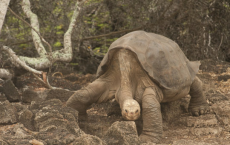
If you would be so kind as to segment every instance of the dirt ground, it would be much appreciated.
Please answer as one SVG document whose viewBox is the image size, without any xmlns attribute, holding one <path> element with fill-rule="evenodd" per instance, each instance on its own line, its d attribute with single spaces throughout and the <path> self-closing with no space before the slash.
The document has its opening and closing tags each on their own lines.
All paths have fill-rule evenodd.
<svg viewBox="0 0 230 145">
<path fill-rule="evenodd" d="M 217 62 L 210 60 L 203 60 L 198 76 L 202 80 L 204 85 L 203 89 L 208 102 L 212 111 L 208 114 L 197 117 L 193 117 L 187 110 L 186 105 L 188 105 L 189 95 L 175 103 L 167 104 L 162 104 L 163 124 L 163 131 L 164 129 L 163 137 L 160 144 L 187 145 L 197 144 L 200 145 L 230 145 L 230 80 L 230 63 L 224 62 Z M 100 138 L 104 138 L 108 130 L 114 122 L 123 120 L 116 105 L 113 101 L 100 104 L 93 104 L 87 112 L 88 116 L 78 116 L 78 123 L 81 130 L 88 134 L 96 136 Z M 95 75 L 88 74 L 86 75 L 82 75 L 75 73 L 71 73 L 63 74 L 61 70 L 53 73 L 52 78 L 50 82 L 52 86 L 54 86 L 75 91 L 95 80 Z M 42 84 L 37 81 L 29 73 L 20 77 L 17 85 L 19 90 L 27 86 L 38 90 L 42 88 Z M 0 125 L 1 129 L 6 125 Z M 28 105 L 25 102 L 24 105 Z"/>
</svg>

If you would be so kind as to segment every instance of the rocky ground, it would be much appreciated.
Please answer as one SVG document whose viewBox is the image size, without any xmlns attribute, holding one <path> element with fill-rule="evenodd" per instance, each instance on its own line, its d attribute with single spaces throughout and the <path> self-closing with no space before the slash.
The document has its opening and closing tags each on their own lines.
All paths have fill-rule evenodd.
<svg viewBox="0 0 230 145">
<path fill-rule="evenodd" d="M 52 85 L 63 89 L 50 90 L 43 88 L 41 83 L 37 81 L 30 74 L 26 74 L 20 77 L 15 87 L 11 81 L 0 82 L 0 144 L 5 145 L 15 145 L 13 144 L 24 145 L 57 145 L 107 145 L 155 145 L 152 143 L 142 143 L 137 136 L 141 129 L 141 120 L 136 121 L 137 125 L 132 121 L 124 121 L 121 116 L 119 107 L 114 100 L 101 104 L 94 104 L 87 112 L 89 116 L 79 116 L 77 111 L 65 106 L 65 102 L 74 92 L 95 79 L 94 75 L 83 75 L 72 73 L 65 73 L 60 70 L 52 74 L 50 81 Z M 163 124 L 164 133 L 160 144 L 163 145 L 216 145 L 230 145 L 230 63 L 224 62 L 217 62 L 209 60 L 202 61 L 201 69 L 198 75 L 204 84 L 204 91 L 212 111 L 211 113 L 197 117 L 193 117 L 188 113 L 187 109 L 190 97 L 188 96 L 175 102 L 162 104 Z"/>
</svg>

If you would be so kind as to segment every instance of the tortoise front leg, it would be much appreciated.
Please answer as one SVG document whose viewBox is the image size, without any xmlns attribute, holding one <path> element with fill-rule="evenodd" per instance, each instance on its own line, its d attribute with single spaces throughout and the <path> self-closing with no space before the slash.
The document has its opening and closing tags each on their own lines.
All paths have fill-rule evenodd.
<svg viewBox="0 0 230 145">
<path fill-rule="evenodd" d="M 93 103 L 97 103 L 101 96 L 102 98 L 101 102 L 104 101 L 103 98 L 105 99 L 109 99 L 110 98 L 106 98 L 109 93 L 109 89 L 107 89 L 106 81 L 103 80 L 99 78 L 98 79 L 91 83 L 86 87 L 81 89 L 76 92 L 69 98 L 67 102 L 67 106 L 75 109 L 79 111 L 79 114 L 86 114 L 86 111 L 89 106 Z"/>
<path fill-rule="evenodd" d="M 147 88 L 146 88 L 143 94 L 142 101 L 142 110 L 143 126 L 143 130 L 140 136 L 141 140 L 145 142 L 151 141 L 150 142 L 158 143 L 160 140 L 162 136 L 163 131 L 162 124 L 162 120 L 161 109 L 159 101 L 160 96 L 158 96 L 158 94 L 155 89 L 149 87 Z"/>
</svg>

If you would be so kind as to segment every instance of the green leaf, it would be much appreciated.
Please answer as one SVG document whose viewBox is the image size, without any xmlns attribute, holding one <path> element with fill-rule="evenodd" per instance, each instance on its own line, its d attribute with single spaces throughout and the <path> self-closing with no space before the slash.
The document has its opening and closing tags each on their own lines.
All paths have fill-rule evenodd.
<svg viewBox="0 0 230 145">
<path fill-rule="evenodd" d="M 55 33 L 59 35 L 64 34 L 64 31 L 59 31 Z"/>
<path fill-rule="evenodd" d="M 52 46 L 57 47 L 61 47 L 62 46 L 61 42 L 57 42 Z"/>
</svg>

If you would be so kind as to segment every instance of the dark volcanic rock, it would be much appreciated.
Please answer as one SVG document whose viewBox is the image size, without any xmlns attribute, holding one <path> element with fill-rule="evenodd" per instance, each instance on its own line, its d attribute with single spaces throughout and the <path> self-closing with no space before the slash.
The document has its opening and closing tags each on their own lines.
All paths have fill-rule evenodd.
<svg viewBox="0 0 230 145">
<path fill-rule="evenodd" d="M 56 99 L 52 99 L 47 101 L 39 102 L 35 102 L 31 104 L 30 108 L 34 114 L 34 125 L 35 129 L 40 132 L 35 137 L 39 139 L 43 140 L 48 144 L 69 144 L 74 141 L 77 137 L 78 137 L 85 133 L 80 129 L 77 122 L 78 118 L 78 112 L 75 110 L 71 108 L 65 106 L 60 100 Z"/>
<path fill-rule="evenodd" d="M 54 99 L 58 99 L 62 101 L 62 102 L 66 102 L 69 98 L 74 92 L 62 89 L 58 89 L 48 90 L 48 89 L 40 91 L 35 91 L 31 89 L 27 89 L 23 92 L 22 97 L 22 102 L 29 103 L 33 102 L 31 101 L 40 102 L 46 100 Z"/>
<path fill-rule="evenodd" d="M 58 99 L 62 101 L 62 102 L 66 102 L 69 98 L 70 96 L 74 94 L 74 92 L 65 90 L 63 89 L 53 89 L 52 91 L 51 89 L 47 95 L 47 100 L 52 99 Z"/>
<path fill-rule="evenodd" d="M 230 118 L 229 120 L 230 116 L 230 101 L 221 101 L 223 102 L 219 102 L 211 106 L 211 107 L 215 113 L 218 121 L 220 122 L 220 124 L 224 126 L 226 130 L 230 131 Z"/>
<path fill-rule="evenodd" d="M 106 111 L 107 115 L 110 116 L 114 115 L 121 116 L 121 111 L 120 106 L 115 99 L 114 99 L 110 101 L 109 104 L 108 109 Z"/>
<path fill-rule="evenodd" d="M 229 99 L 224 95 L 219 92 L 211 93 L 210 94 L 210 90 L 208 93 L 209 93 L 207 97 L 208 100 L 212 103 L 217 103 L 221 101 L 226 101 Z"/>
<path fill-rule="evenodd" d="M 0 144 L 3 145 L 8 145 L 6 142 L 0 139 Z"/>
<path fill-rule="evenodd" d="M 26 128 L 31 130 L 35 130 L 33 124 L 34 115 L 33 114 L 30 110 L 26 109 L 24 110 L 19 113 L 18 112 L 19 118 L 19 122 L 23 124 Z"/>
<path fill-rule="evenodd" d="M 0 91 L 0 102 L 6 101 L 7 99 L 4 93 Z"/>
<path fill-rule="evenodd" d="M 11 80 L 7 80 L 3 85 L 3 91 L 5 94 L 8 100 L 13 102 L 15 101 L 19 101 L 20 97 L 20 95 L 17 88 L 16 88 Z"/>
<path fill-rule="evenodd" d="M 47 96 L 47 95 L 50 90 L 36 91 L 35 91 L 31 89 L 27 89 L 23 92 L 22 97 L 22 102 L 27 103 L 31 103 L 33 101 L 40 102 L 45 100 Z"/>
<path fill-rule="evenodd" d="M 189 112 L 187 111 L 190 99 L 190 97 L 188 94 L 187 96 L 178 100 L 172 102 L 162 103 L 161 104 L 161 108 L 162 116 L 163 120 L 167 122 L 168 123 L 172 121 L 177 119 L 177 117 L 181 115 L 183 113 Z"/>
<path fill-rule="evenodd" d="M 5 126 L 5 129 L 1 130 L 0 131 L 0 135 L 1 139 L 9 145 L 32 145 L 28 142 L 33 139 L 34 139 L 34 138 L 31 133 L 31 132 L 26 129 L 22 124 L 14 124 L 16 125 L 11 125 Z M 0 142 L 1 144 L 1 140 Z"/>
<path fill-rule="evenodd" d="M 141 143 L 139 138 L 138 137 L 135 122 L 133 121 L 124 121 L 118 122 L 118 121 L 114 123 L 113 123 L 111 127 L 108 130 L 106 134 L 103 139 L 105 140 L 107 144 L 112 145 L 123 145 L 127 144 L 137 145 Z"/>
<path fill-rule="evenodd" d="M 230 79 L 230 75 L 227 75 L 226 74 L 218 76 L 218 81 L 228 81 L 226 80 Z"/>
<path fill-rule="evenodd" d="M 55 144 L 60 145 L 58 144 L 62 145 L 66 145 L 72 143 L 78 136 L 72 134 L 66 129 L 61 127 L 57 127 L 53 126 L 52 128 L 50 125 L 50 128 L 44 131 L 41 131 L 37 134 L 35 136 L 37 139 L 45 141 L 48 145 L 57 145 Z"/>
<path fill-rule="evenodd" d="M 12 124 L 17 122 L 16 115 L 16 108 L 9 103 L 9 101 L 3 101 L 5 102 L 0 102 L 0 124 Z"/>
<path fill-rule="evenodd" d="M 72 144 L 73 145 L 106 145 L 106 143 L 96 136 L 86 134 L 84 135 L 83 135 L 77 138 Z"/>
<path fill-rule="evenodd" d="M 199 142 L 192 140 L 187 140 L 183 139 L 181 140 L 175 141 L 174 140 L 173 145 L 216 145 L 216 143 L 209 143 L 203 142 Z"/>
</svg>

